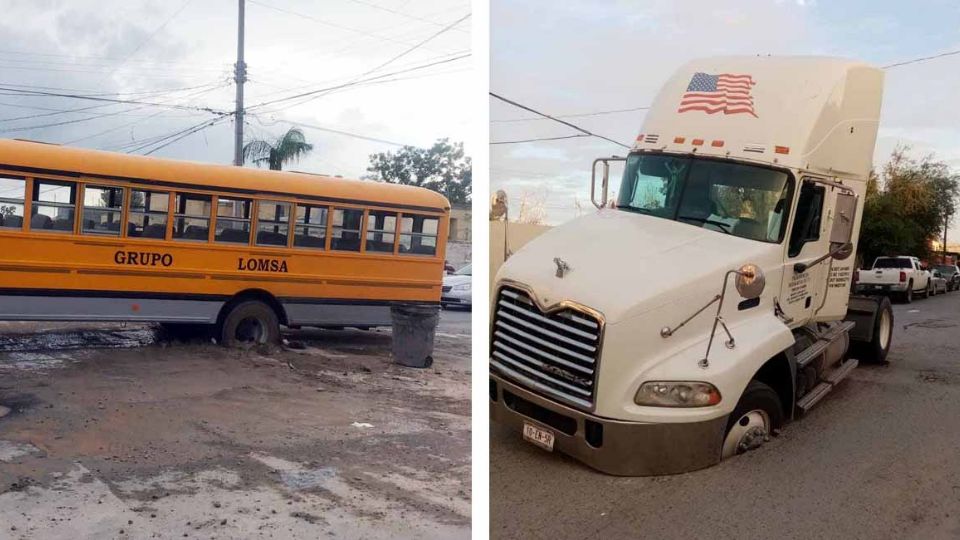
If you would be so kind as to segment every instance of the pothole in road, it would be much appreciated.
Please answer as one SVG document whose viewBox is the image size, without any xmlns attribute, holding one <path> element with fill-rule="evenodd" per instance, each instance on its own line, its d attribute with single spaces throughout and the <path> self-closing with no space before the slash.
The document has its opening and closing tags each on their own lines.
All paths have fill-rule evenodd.
<svg viewBox="0 0 960 540">
<path fill-rule="evenodd" d="M 932 329 L 942 329 L 960 326 L 960 323 L 937 319 L 929 319 L 924 321 L 914 322 L 903 326 L 904 330 L 908 329 L 912 327 Z"/>
</svg>

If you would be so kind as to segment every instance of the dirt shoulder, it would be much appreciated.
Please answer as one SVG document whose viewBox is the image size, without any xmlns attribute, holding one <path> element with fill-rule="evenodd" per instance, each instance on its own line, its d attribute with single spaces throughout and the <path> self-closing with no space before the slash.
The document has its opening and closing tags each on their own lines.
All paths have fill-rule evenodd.
<svg viewBox="0 0 960 540">
<path fill-rule="evenodd" d="M 433 368 L 422 370 L 399 367 L 390 362 L 390 332 L 302 331 L 287 335 L 305 348 L 233 352 L 210 344 L 154 343 L 151 327 L 8 325 L 1 329 L 0 405 L 10 411 L 0 419 L 0 533 L 0 538 L 165 538 L 172 537 L 237 538 L 397 537 L 446 538 L 470 536 L 470 338 L 462 333 L 439 332 Z M 84 339 L 96 342 L 100 349 L 83 347 Z"/>
</svg>

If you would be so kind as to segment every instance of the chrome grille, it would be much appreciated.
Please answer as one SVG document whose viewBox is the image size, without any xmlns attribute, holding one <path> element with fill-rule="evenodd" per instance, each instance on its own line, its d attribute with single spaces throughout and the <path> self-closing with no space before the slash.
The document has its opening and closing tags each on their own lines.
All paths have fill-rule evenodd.
<svg viewBox="0 0 960 540">
<path fill-rule="evenodd" d="M 569 307 L 549 314 L 541 311 L 525 292 L 511 287 L 502 287 L 494 311 L 490 364 L 500 374 L 518 383 L 549 397 L 553 397 L 580 408 L 589 409 L 593 408 L 597 366 L 602 328 L 596 317 Z"/>
</svg>

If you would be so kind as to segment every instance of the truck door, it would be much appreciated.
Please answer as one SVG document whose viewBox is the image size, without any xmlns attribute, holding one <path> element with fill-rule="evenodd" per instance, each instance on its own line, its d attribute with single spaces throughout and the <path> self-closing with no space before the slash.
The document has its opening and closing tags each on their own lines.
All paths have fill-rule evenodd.
<svg viewBox="0 0 960 540">
<path fill-rule="evenodd" d="M 838 246 L 850 243 L 851 249 L 846 257 L 838 255 L 823 262 L 826 282 L 821 289 L 825 295 L 817 305 L 814 315 L 816 321 L 826 322 L 845 319 L 850 298 L 850 286 L 855 265 L 854 253 L 856 244 L 855 231 L 859 230 L 859 222 L 862 204 L 858 195 L 852 189 L 848 190 L 828 188 L 825 203 L 825 221 L 823 229 L 829 237 L 828 249 L 833 250 Z"/>
<path fill-rule="evenodd" d="M 792 320 L 788 325 L 792 327 L 799 326 L 806 323 L 819 305 L 823 292 L 822 275 L 826 263 L 816 264 L 799 273 L 794 271 L 794 265 L 798 263 L 808 263 L 827 253 L 828 240 L 823 232 L 824 222 L 824 210 L 827 188 L 804 177 L 800 184 L 799 194 L 793 216 L 792 225 L 787 238 L 782 283 L 778 301 L 785 317 Z"/>
</svg>

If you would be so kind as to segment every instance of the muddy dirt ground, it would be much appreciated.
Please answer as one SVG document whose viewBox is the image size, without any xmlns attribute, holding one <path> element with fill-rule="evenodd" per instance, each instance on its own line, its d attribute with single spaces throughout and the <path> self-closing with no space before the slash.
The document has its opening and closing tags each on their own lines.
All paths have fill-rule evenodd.
<svg viewBox="0 0 960 540">
<path fill-rule="evenodd" d="M 470 355 L 469 312 L 443 312 L 432 369 L 403 368 L 390 362 L 390 331 L 296 331 L 285 336 L 300 348 L 232 352 L 207 342 L 167 342 L 150 326 L 0 323 L 0 509 L 0 538 L 469 538 L 470 525 Z"/>
</svg>

